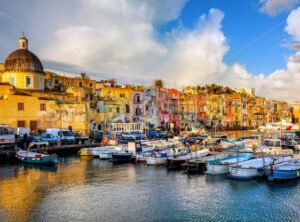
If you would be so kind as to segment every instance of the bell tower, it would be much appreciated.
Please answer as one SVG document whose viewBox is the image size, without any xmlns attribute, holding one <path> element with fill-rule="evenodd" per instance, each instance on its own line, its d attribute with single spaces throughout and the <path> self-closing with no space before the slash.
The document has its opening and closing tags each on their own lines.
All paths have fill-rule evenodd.
<svg viewBox="0 0 300 222">
<path fill-rule="evenodd" d="M 23 31 L 22 35 L 19 40 L 19 49 L 26 49 L 27 51 L 28 47 L 28 41 L 26 37 L 25 38 L 24 33 Z"/>
</svg>

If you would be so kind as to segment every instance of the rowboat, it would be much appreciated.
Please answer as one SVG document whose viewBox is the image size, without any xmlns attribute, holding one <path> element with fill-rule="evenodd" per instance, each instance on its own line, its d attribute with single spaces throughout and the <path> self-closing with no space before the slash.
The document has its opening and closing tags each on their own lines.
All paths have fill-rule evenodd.
<svg viewBox="0 0 300 222">
<path fill-rule="evenodd" d="M 57 159 L 56 155 L 51 155 L 34 152 L 23 150 L 19 150 L 16 154 L 16 158 L 20 160 L 21 162 L 35 164 L 50 165 L 54 165 L 57 163 Z"/>
<path fill-rule="evenodd" d="M 259 158 L 253 159 L 235 164 L 230 166 L 229 169 L 229 177 L 233 179 L 244 180 L 246 180 L 262 176 L 264 175 L 264 169 L 272 164 L 275 164 L 287 161 L 291 159 L 291 156 L 285 156 L 287 157 L 270 158 L 272 157 Z"/>
<path fill-rule="evenodd" d="M 268 181 L 290 180 L 293 179 L 298 178 L 300 175 L 300 160 L 291 160 L 285 162 L 273 165 L 270 165 L 267 169 L 267 175 Z"/>
<path fill-rule="evenodd" d="M 209 174 L 224 174 L 229 173 L 229 165 L 248 160 L 252 158 L 252 154 L 250 153 L 242 153 L 240 154 L 232 155 L 225 158 L 208 161 L 207 165 L 207 169 L 206 173 Z"/>
</svg>

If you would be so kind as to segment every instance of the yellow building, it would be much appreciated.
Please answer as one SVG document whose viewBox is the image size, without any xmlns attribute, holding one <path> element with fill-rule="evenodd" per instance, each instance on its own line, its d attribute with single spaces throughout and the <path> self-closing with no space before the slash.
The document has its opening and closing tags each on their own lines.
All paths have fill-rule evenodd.
<svg viewBox="0 0 300 222">
<path fill-rule="evenodd" d="M 292 119 L 294 123 L 300 123 L 300 103 L 290 103 L 289 106 L 291 107 L 292 115 Z"/>
<path fill-rule="evenodd" d="M 2 82 L 9 83 L 17 88 L 24 89 L 40 90 L 44 90 L 44 82 L 45 84 L 43 66 L 38 57 L 28 50 L 28 41 L 23 35 L 19 40 L 19 48 L 11 53 L 5 60 L 3 67 L 2 76 Z"/>
</svg>

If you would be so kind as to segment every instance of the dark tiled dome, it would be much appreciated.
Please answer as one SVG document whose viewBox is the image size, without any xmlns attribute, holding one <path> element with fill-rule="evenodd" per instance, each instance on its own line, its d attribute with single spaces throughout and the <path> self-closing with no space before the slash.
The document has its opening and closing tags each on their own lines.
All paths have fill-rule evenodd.
<svg viewBox="0 0 300 222">
<path fill-rule="evenodd" d="M 28 50 L 26 49 L 17 49 L 8 56 L 5 61 L 4 66 L 4 71 L 17 71 L 30 72 L 34 72 L 43 73 L 43 67 L 38 57 Z"/>
</svg>

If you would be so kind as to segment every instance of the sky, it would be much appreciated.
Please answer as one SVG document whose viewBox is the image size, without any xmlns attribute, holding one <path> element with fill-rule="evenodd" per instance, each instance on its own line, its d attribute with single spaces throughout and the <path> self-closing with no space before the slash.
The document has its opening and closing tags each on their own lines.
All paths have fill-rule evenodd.
<svg viewBox="0 0 300 222">
<path fill-rule="evenodd" d="M 290 101 L 300 101 L 300 22 L 300 0 L 143 0 L 8 0 L 0 0 L 0 62 L 4 62 L 9 53 L 17 48 L 17 41 L 23 31 L 29 40 L 29 49 L 41 59 L 45 69 L 59 73 L 76 74 L 83 72 L 98 80 L 102 79 L 113 78 L 122 83 L 150 84 L 153 79 L 160 78 L 166 82 L 167 86 L 180 88 L 189 85 L 202 85 L 214 83 L 232 87 L 255 87 L 257 95 L 265 97 Z"/>
</svg>

